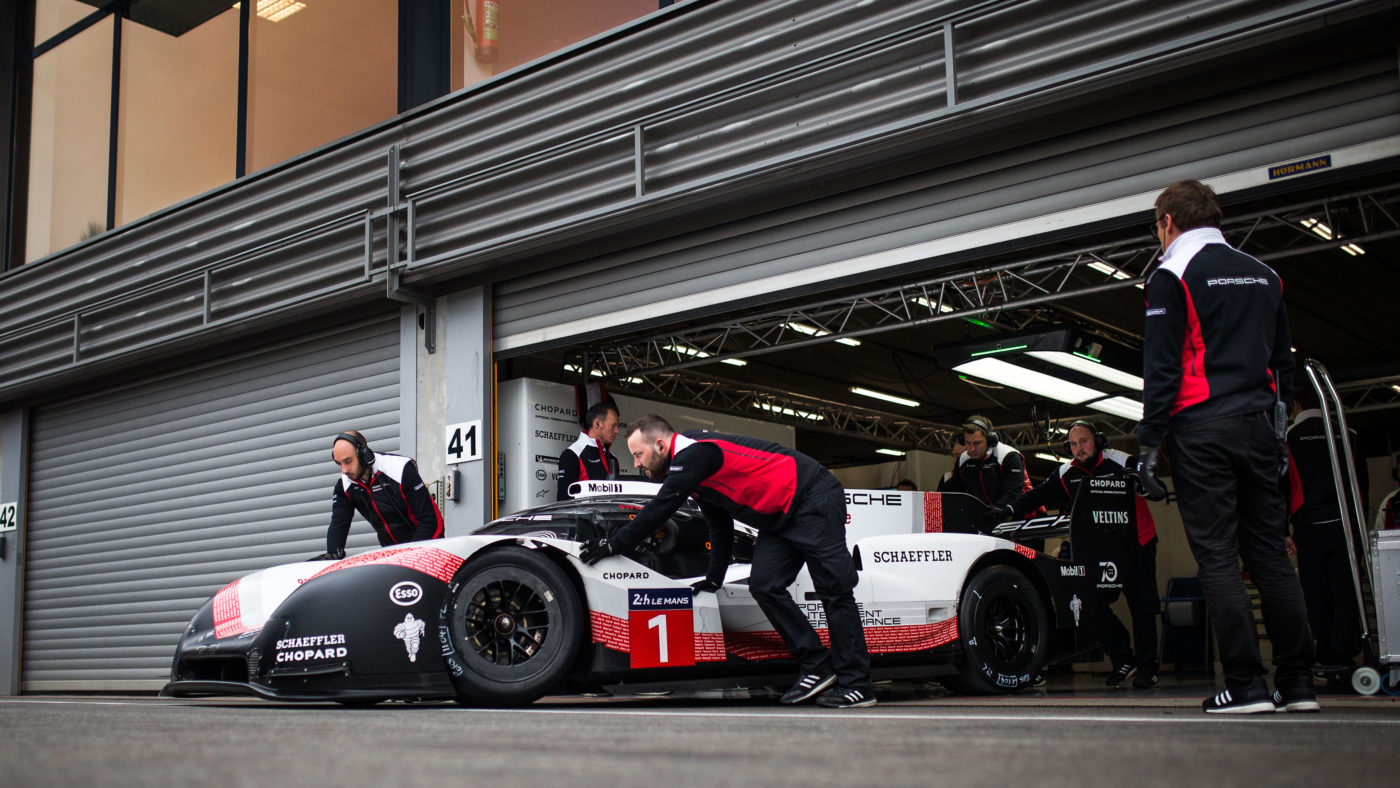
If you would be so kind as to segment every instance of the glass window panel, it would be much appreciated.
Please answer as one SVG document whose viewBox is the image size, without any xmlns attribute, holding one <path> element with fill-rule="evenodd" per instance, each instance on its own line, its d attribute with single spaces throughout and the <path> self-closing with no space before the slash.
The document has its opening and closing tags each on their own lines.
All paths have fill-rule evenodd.
<svg viewBox="0 0 1400 788">
<path fill-rule="evenodd" d="M 35 29 L 34 44 L 38 46 L 70 26 L 98 10 L 96 6 L 76 0 L 37 0 L 35 8 Z"/>
<path fill-rule="evenodd" d="M 482 0 L 453 0 L 458 25 L 462 24 L 460 17 L 469 13 L 479 32 L 490 14 L 481 12 L 484 5 L 495 5 L 497 52 L 494 62 L 476 56 L 475 46 L 470 36 L 464 36 L 465 53 L 460 58 L 464 84 L 469 85 L 524 64 L 655 11 L 661 6 L 658 0 L 502 0 L 489 4 Z"/>
<path fill-rule="evenodd" d="M 117 223 L 122 225 L 229 181 L 235 178 L 239 10 L 231 9 L 176 37 L 127 21 L 123 25 L 118 154 Z"/>
<path fill-rule="evenodd" d="M 33 70 L 25 261 L 29 262 L 62 249 L 105 230 L 109 145 L 112 42 L 113 20 L 109 17 L 34 61 Z"/>
<path fill-rule="evenodd" d="M 252 16 L 250 38 L 248 171 L 256 171 L 394 116 L 397 108 L 397 58 L 398 18 L 397 3 L 380 0 L 301 0 L 301 7 L 284 16 Z"/>
</svg>

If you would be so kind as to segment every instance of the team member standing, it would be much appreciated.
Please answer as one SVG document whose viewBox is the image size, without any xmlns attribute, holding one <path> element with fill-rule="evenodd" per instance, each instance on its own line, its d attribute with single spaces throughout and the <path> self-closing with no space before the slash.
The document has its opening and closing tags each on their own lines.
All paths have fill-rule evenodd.
<svg viewBox="0 0 1400 788">
<path fill-rule="evenodd" d="M 963 427 L 963 442 L 965 450 L 956 461 L 955 476 L 947 490 L 965 492 L 976 496 L 990 507 L 1008 506 L 1014 498 L 1032 488 L 1022 455 L 1017 449 L 999 441 L 988 420 L 979 414 L 968 418 Z"/>
<path fill-rule="evenodd" d="M 1354 584 L 1354 564 L 1346 541 L 1321 411 L 1315 407 L 1303 408 L 1304 403 L 1315 406 L 1315 397 L 1309 389 L 1300 389 L 1294 400 L 1294 420 L 1287 435 L 1290 462 L 1288 472 L 1289 503 L 1300 579 L 1311 631 L 1314 638 L 1317 662 L 1325 667 L 1338 669 L 1352 665 L 1361 648 L 1361 626 Z M 1355 467 L 1360 490 L 1367 490 L 1366 466 L 1357 453 Z M 1355 433 L 1349 430 L 1348 439 L 1352 446 L 1356 445 Z M 1339 443 L 1337 447 L 1339 461 L 1345 456 Z"/>
<path fill-rule="evenodd" d="M 341 473 L 334 488 L 331 520 L 327 535 L 327 552 L 320 558 L 339 559 L 345 556 L 344 548 L 354 512 L 358 511 L 373 526 L 381 546 L 443 537 L 443 518 L 419 474 L 415 461 L 409 457 L 373 452 L 360 432 L 348 429 L 333 439 L 332 456 Z"/>
<path fill-rule="evenodd" d="M 585 480 L 611 480 L 617 478 L 619 468 L 618 461 L 610 448 L 620 429 L 620 415 L 618 409 L 609 400 L 592 405 L 586 412 L 583 419 L 586 429 L 575 442 L 559 456 L 556 477 L 558 483 L 557 500 L 568 500 L 568 487 L 573 483 Z"/>
<path fill-rule="evenodd" d="M 591 565 L 605 556 L 630 552 L 694 494 L 708 522 L 711 556 L 706 578 L 693 585 L 695 592 L 719 590 L 731 558 L 734 517 L 758 530 L 748 588 L 797 661 L 802 677 L 780 698 L 783 703 L 799 703 L 819 694 L 818 705 L 835 708 L 875 706 L 866 642 L 853 594 L 858 577 L 845 537 L 846 512 L 843 487 L 820 463 L 794 450 L 755 438 L 702 431 L 677 434 L 661 416 L 647 415 L 630 425 L 626 442 L 637 467 L 650 478 L 663 481 L 661 488 L 630 523 L 607 538 L 586 541 L 580 557 Z M 832 649 L 825 648 L 808 619 L 787 591 L 805 562 L 825 610 Z"/>
<path fill-rule="evenodd" d="M 1135 496 L 1138 548 L 1133 557 L 1133 571 L 1124 573 L 1123 593 L 1128 605 L 1133 627 L 1132 641 L 1127 630 L 1109 608 L 1119 594 L 1117 589 L 1100 591 L 1098 597 L 1104 649 L 1115 667 L 1105 682 L 1109 687 L 1124 686 L 1130 677 L 1135 688 L 1144 689 L 1158 687 L 1158 639 L 1157 622 L 1160 606 L 1156 575 L 1156 549 L 1158 541 L 1154 520 L 1142 498 Z M 1084 480 L 1090 478 L 1124 478 L 1126 471 L 1137 468 L 1137 458 L 1108 447 L 1106 437 L 1086 421 L 1074 421 L 1066 435 L 1066 448 L 1074 459 L 1061 465 L 1057 473 L 1012 501 L 1010 505 L 989 511 L 988 518 L 994 522 L 1024 515 L 1041 507 L 1067 508 L 1072 504 Z"/>
<path fill-rule="evenodd" d="M 1222 213 L 1215 193 L 1197 181 L 1180 181 L 1156 197 L 1154 231 L 1165 253 L 1147 281 L 1144 350 L 1144 415 L 1138 427 L 1142 483 L 1153 497 L 1166 493 L 1154 473 L 1162 452 L 1170 458 L 1185 531 L 1199 568 L 1198 576 L 1215 625 L 1226 690 L 1202 703 L 1207 713 L 1247 713 L 1318 710 L 1309 675 L 1314 653 L 1299 582 L 1286 553 L 1286 504 L 1280 486 L 1284 449 L 1272 415 L 1278 397 L 1287 403 L 1292 394 L 1294 366 L 1290 353 L 1290 335 L 1279 276 L 1261 262 L 1228 246 L 1219 228 Z M 1261 594 L 1265 627 L 1274 649 L 1275 693 L 1270 695 L 1256 637 L 1252 606 L 1239 570 L 1242 558 Z"/>
</svg>

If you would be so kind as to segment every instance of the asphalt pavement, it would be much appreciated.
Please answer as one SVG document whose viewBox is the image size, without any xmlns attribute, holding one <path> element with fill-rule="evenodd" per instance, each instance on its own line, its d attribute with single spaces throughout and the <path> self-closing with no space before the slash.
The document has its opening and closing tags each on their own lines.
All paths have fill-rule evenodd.
<svg viewBox="0 0 1400 788">
<path fill-rule="evenodd" d="M 876 708 L 836 711 L 811 706 L 785 707 L 768 700 L 713 700 L 673 696 L 550 699 L 519 710 L 468 709 L 449 703 L 348 708 L 333 704 L 284 704 L 252 699 L 165 699 L 148 696 L 25 696 L 0 699 L 0 786 L 444 786 L 617 786 L 832 785 L 1085 786 L 1093 788 L 1229 785 L 1387 785 L 1400 773 L 1400 697 L 1323 695 L 1323 713 L 1217 717 L 1199 711 L 1208 684 L 1168 681 L 1158 690 L 1106 690 L 1096 675 L 1052 682 L 1049 690 L 986 699 L 946 696 L 933 685 L 894 684 L 879 688 L 884 699 Z"/>
</svg>

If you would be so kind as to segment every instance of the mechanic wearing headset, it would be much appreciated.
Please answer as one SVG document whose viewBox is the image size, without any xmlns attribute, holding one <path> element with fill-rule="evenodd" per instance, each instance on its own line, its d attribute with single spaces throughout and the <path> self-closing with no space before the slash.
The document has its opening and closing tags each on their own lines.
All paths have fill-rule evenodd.
<svg viewBox="0 0 1400 788">
<path fill-rule="evenodd" d="M 354 512 L 358 511 L 373 527 L 382 546 L 443 537 L 443 519 L 419 474 L 415 461 L 407 456 L 373 453 L 360 431 L 348 430 L 333 438 L 332 458 L 342 472 L 334 487 L 331 520 L 327 535 L 327 551 L 317 559 L 336 560 L 346 557 L 344 549 Z"/>
<path fill-rule="evenodd" d="M 588 428 L 559 457 L 556 477 L 558 482 L 557 501 L 569 500 L 568 488 L 572 483 L 585 480 L 612 480 L 617 478 L 619 469 L 618 461 L 610 448 L 618 433 L 620 426 L 620 413 L 611 400 L 597 403 L 587 409 L 582 422 Z"/>
<path fill-rule="evenodd" d="M 1287 433 L 1289 461 L 1287 478 L 1292 531 L 1287 544 L 1297 556 L 1299 576 L 1315 646 L 1316 660 L 1323 667 L 1335 670 L 1352 666 L 1361 648 L 1361 626 L 1353 581 L 1355 564 L 1348 549 L 1321 410 L 1317 407 L 1316 394 L 1309 388 L 1299 388 L 1292 403 L 1294 420 Z M 1354 451 L 1356 479 L 1363 497 L 1362 510 L 1366 510 L 1364 496 L 1369 484 L 1365 460 Z M 1355 430 L 1348 430 L 1349 444 L 1356 446 Z M 1339 463 L 1345 455 L 1339 442 L 1337 446 Z"/>
<path fill-rule="evenodd" d="M 858 577 L 845 537 L 846 508 L 843 487 L 829 471 L 810 457 L 780 445 L 754 438 L 703 431 L 677 434 L 665 419 L 650 414 L 630 424 L 626 442 L 638 469 L 663 485 L 632 521 L 608 538 L 591 538 L 584 543 L 579 557 L 590 565 L 607 556 L 627 554 L 675 513 L 688 496 L 695 495 L 708 522 L 711 556 L 706 578 L 691 585 L 695 593 L 719 590 L 731 558 L 734 517 L 758 530 L 748 586 L 752 595 L 798 662 L 801 678 L 780 698 L 783 704 L 799 703 L 819 694 L 817 704 L 834 709 L 875 706 L 868 652 L 853 592 Z M 825 611 L 832 649 L 825 649 L 809 620 L 787 591 L 805 562 Z"/>
<path fill-rule="evenodd" d="M 999 441 L 988 420 L 979 414 L 968 418 L 963 427 L 963 443 L 966 448 L 956 461 L 955 474 L 944 490 L 970 493 L 991 507 L 1001 507 L 1010 504 L 1013 499 L 1032 488 L 1022 455 L 1018 450 Z"/>
<path fill-rule="evenodd" d="M 1287 504 L 1280 487 L 1286 453 L 1282 440 L 1286 425 L 1278 403 L 1291 401 L 1294 377 L 1288 320 L 1279 276 L 1263 263 L 1229 246 L 1219 229 L 1222 213 L 1216 194 L 1198 181 L 1181 181 L 1165 189 L 1156 199 L 1153 231 L 1165 253 L 1147 279 L 1143 359 L 1144 413 L 1136 431 L 1141 453 L 1140 478 L 1151 499 L 1166 493 L 1154 474 L 1162 453 L 1170 457 L 1185 532 L 1198 566 L 1198 577 L 1215 626 L 1226 690 L 1202 703 L 1205 713 L 1257 713 L 1318 711 L 1311 678 L 1313 646 L 1299 580 L 1286 552 Z M 1241 558 L 1260 592 L 1265 627 L 1274 649 L 1275 693 L 1269 693 L 1259 649 L 1252 605 L 1240 572 Z"/>
<path fill-rule="evenodd" d="M 1133 625 L 1133 636 L 1130 644 L 1128 631 L 1109 608 L 1120 592 L 1116 589 L 1103 589 L 1097 596 L 1102 621 L 1104 648 L 1114 667 L 1105 683 L 1111 687 L 1124 686 L 1130 677 L 1135 688 L 1145 689 L 1158 687 L 1158 643 L 1157 622 L 1160 606 L 1156 575 L 1156 548 L 1158 541 L 1154 520 L 1143 499 L 1134 495 L 1139 549 L 1135 554 L 1134 571 L 1125 574 L 1122 592 L 1127 601 Z M 1073 422 L 1066 436 L 1066 450 L 1074 459 L 1061 465 L 1057 473 L 1007 505 L 989 510 L 987 520 L 994 523 L 1021 516 L 1040 507 L 1066 508 L 1071 505 L 1085 478 L 1123 477 L 1137 468 L 1137 458 L 1108 447 L 1107 437 L 1090 423 L 1082 420 Z"/>
</svg>

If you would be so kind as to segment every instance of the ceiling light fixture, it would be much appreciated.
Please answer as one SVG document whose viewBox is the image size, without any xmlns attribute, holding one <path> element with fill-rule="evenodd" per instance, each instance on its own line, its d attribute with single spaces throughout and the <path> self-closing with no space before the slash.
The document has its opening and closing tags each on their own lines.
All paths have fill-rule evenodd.
<svg viewBox="0 0 1400 788">
<path fill-rule="evenodd" d="M 1143 403 L 1124 397 L 1112 397 L 1100 401 L 1088 403 L 1088 407 L 1107 413 L 1135 421 L 1141 421 L 1144 409 Z"/>
<path fill-rule="evenodd" d="M 697 358 L 711 358 L 712 354 L 686 345 L 674 344 L 664 346 L 664 349 L 670 351 Z M 720 360 L 723 363 L 740 367 L 746 366 L 748 362 L 744 359 L 732 358 Z"/>
<path fill-rule="evenodd" d="M 1118 280 L 1125 280 L 1131 278 L 1130 275 L 1115 267 L 1104 262 L 1098 260 L 1088 263 L 1088 267 L 1105 274 L 1109 275 Z"/>
<path fill-rule="evenodd" d="M 1144 378 L 1105 365 L 1098 359 L 1079 353 L 1068 353 L 1061 351 L 1027 351 L 1026 355 L 1041 359 L 1056 365 L 1098 378 L 1122 387 L 1142 391 L 1144 387 Z"/>
<path fill-rule="evenodd" d="M 258 0 L 255 11 L 256 15 L 271 22 L 278 22 L 305 8 L 307 4 L 293 0 Z M 241 8 L 241 3 L 234 3 L 232 8 Z"/>
<path fill-rule="evenodd" d="M 1042 373 L 1012 364 L 996 358 L 980 358 L 955 366 L 955 371 L 970 375 L 1070 404 L 1079 404 L 1104 397 L 1105 393 Z"/>
<path fill-rule="evenodd" d="M 1069 461 L 1069 460 L 1047 452 L 1036 452 L 1033 456 L 1039 459 L 1050 461 L 1062 464 Z"/>
<path fill-rule="evenodd" d="M 852 393 L 873 398 L 909 407 L 921 407 L 918 401 L 882 392 L 872 390 L 861 387 L 855 386 L 848 389 Z"/>
<path fill-rule="evenodd" d="M 914 297 L 913 302 L 930 310 L 933 311 L 935 307 L 934 302 L 922 297 Z M 936 306 L 939 313 L 949 313 L 954 311 L 954 308 L 945 303 L 941 303 Z"/>
<path fill-rule="evenodd" d="M 879 454 L 901 458 L 906 456 L 906 452 L 898 450 L 886 448 L 880 448 L 875 451 Z"/>
<path fill-rule="evenodd" d="M 754 408 L 776 414 L 796 417 L 814 421 L 824 421 L 824 415 L 795 409 L 787 407 L 774 405 L 764 402 L 754 402 Z"/>
<path fill-rule="evenodd" d="M 791 329 L 800 333 L 810 336 L 821 337 L 830 335 L 829 331 L 817 328 L 806 324 L 795 322 L 789 322 L 785 325 Z M 861 345 L 860 340 L 842 337 L 834 340 L 835 342 L 852 347 L 857 347 Z"/>
</svg>

